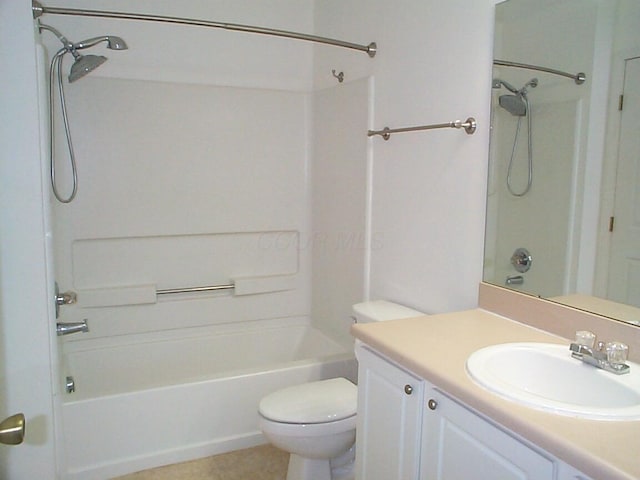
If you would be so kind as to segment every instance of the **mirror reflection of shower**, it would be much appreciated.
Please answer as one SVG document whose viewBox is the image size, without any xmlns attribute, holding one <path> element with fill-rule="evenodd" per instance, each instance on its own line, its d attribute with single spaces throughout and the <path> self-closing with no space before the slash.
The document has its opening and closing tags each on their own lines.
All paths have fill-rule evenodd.
<svg viewBox="0 0 640 480">
<path fill-rule="evenodd" d="M 99 55 L 82 55 L 77 51 L 96 46 L 104 41 L 107 48 L 114 50 L 124 50 L 129 48 L 122 38 L 115 36 L 101 36 L 92 38 L 76 43 L 72 43 L 55 28 L 38 22 L 38 26 L 40 33 L 44 30 L 49 31 L 54 34 L 63 45 L 52 58 L 49 74 L 49 104 L 50 178 L 53 194 L 60 203 L 69 203 L 75 198 L 78 186 L 77 169 L 66 107 L 62 75 L 62 65 L 65 54 L 70 53 L 74 58 L 74 62 L 70 69 L 68 80 L 70 84 L 88 74 L 108 60 L 106 56 Z M 57 85 L 59 96 L 72 176 L 72 192 L 66 197 L 61 195 L 56 186 L 56 173 L 54 157 L 54 77 L 57 78 Z"/>
<path fill-rule="evenodd" d="M 512 93 L 500 95 L 498 101 L 500 106 L 506 110 L 512 115 L 518 117 L 511 154 L 508 166 L 507 179 L 507 187 L 509 192 L 514 196 L 521 197 L 527 194 L 531 188 L 533 177 L 533 159 L 532 136 L 532 116 L 528 94 L 529 88 L 535 88 L 538 84 L 538 78 L 533 78 L 525 83 L 523 87 L 518 89 L 502 79 L 494 78 L 492 82 L 493 88 L 498 89 L 503 87 Z M 523 117 L 527 117 L 527 183 L 525 189 L 516 192 L 512 186 L 512 171 Z"/>
</svg>

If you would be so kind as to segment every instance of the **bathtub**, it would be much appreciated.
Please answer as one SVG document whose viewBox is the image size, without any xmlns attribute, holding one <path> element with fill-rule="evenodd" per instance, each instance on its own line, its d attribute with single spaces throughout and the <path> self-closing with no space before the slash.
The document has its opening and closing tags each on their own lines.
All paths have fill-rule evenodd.
<svg viewBox="0 0 640 480">
<path fill-rule="evenodd" d="M 313 327 L 304 319 L 281 320 L 205 329 L 193 329 L 176 337 L 176 331 L 133 336 L 123 344 L 121 339 L 107 339 L 100 342 L 68 342 L 63 353 L 63 372 L 74 379 L 76 391 L 65 395 L 62 404 L 61 440 L 63 444 L 62 479 L 106 479 L 136 471 L 258 445 L 267 442 L 257 428 L 257 404 L 263 396 L 277 389 L 303 382 L 341 376 L 356 380 L 356 364 L 351 346 L 340 345 Z"/>
</svg>

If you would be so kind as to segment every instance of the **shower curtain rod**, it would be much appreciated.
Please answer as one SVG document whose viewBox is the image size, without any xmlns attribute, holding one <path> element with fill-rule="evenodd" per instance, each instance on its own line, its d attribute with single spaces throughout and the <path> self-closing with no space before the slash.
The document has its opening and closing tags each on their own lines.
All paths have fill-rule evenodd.
<svg viewBox="0 0 640 480">
<path fill-rule="evenodd" d="M 550 68 L 528 64 L 508 61 L 495 59 L 493 62 L 494 65 L 512 67 L 521 68 L 544 72 L 566 77 L 574 80 L 576 84 L 580 85 L 584 83 L 586 79 L 586 73 L 581 72 L 574 74 Z"/>
<path fill-rule="evenodd" d="M 326 44 L 365 52 L 372 58 L 376 55 L 377 49 L 376 43 L 372 42 L 367 46 L 329 38 L 288 31 L 239 24 L 225 23 L 196 19 L 133 13 L 109 11 L 105 11 L 44 6 L 37 1 L 33 0 L 32 5 L 33 17 L 37 18 L 44 14 L 82 16 L 123 19 L 199 26 L 275 36 Z"/>
</svg>

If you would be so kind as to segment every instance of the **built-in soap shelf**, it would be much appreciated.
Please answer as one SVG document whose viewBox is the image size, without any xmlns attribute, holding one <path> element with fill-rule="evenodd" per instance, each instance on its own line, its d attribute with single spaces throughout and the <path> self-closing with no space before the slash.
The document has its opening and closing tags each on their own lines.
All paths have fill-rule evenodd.
<svg viewBox="0 0 640 480">
<path fill-rule="evenodd" d="M 77 302 L 79 306 L 87 308 L 150 304 L 158 303 L 159 297 L 169 297 L 175 295 L 196 295 L 221 291 L 229 291 L 235 296 L 239 296 L 272 293 L 296 289 L 296 274 L 277 275 L 246 277 L 238 277 L 225 284 L 194 286 L 160 289 L 154 284 L 124 286 L 86 289 L 77 290 Z"/>
</svg>

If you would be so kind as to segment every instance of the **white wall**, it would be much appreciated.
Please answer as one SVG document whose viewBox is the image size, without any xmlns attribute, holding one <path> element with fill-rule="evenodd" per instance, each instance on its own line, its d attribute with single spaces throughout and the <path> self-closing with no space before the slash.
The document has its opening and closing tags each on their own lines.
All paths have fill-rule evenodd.
<svg viewBox="0 0 640 480">
<path fill-rule="evenodd" d="M 350 53 L 316 50 L 315 83 L 321 86 L 331 81 L 330 70 L 344 71 L 346 81 L 371 76 L 374 86 L 370 128 L 396 127 L 441 123 L 474 116 L 480 125 L 475 135 L 469 136 L 461 131 L 443 130 L 395 135 L 387 143 L 378 137 L 369 140 L 372 175 L 369 187 L 371 201 L 370 232 L 372 241 L 369 262 L 369 297 L 391 299 L 431 313 L 475 307 L 477 300 L 477 285 L 481 278 L 490 92 L 493 2 L 435 1 L 404 2 L 362 1 L 324 1 L 316 3 L 316 31 L 324 35 L 338 37 L 365 44 L 376 40 L 380 49 L 374 60 L 363 56 L 351 61 Z"/>
<path fill-rule="evenodd" d="M 55 238 L 58 279 L 61 288 L 78 292 L 78 305 L 61 308 L 63 322 L 89 318 L 90 334 L 68 338 L 73 342 L 95 337 L 240 321 L 306 315 L 308 311 L 308 249 L 299 249 L 300 239 L 307 237 L 307 97 L 303 94 L 282 91 L 87 77 L 68 87 L 67 95 L 79 172 L 78 196 L 70 205 L 55 204 L 56 224 Z M 147 290 L 226 284 L 241 277 L 286 276 L 292 280 L 289 290 L 261 295 L 233 296 L 228 293 L 164 297 L 149 305 Z M 144 287 L 139 300 L 132 289 Z M 58 158 L 65 158 L 64 145 L 58 149 Z"/>
<path fill-rule="evenodd" d="M 52 292 L 47 281 L 48 266 L 45 251 L 46 216 L 43 206 L 42 180 L 40 158 L 40 115 L 37 91 L 35 46 L 30 2 L 0 2 L 0 61 L 8 67 L 3 69 L 3 87 L 0 93 L 0 113 L 3 125 L 0 129 L 0 421 L 11 415 L 22 412 L 26 419 L 25 443 L 17 446 L 0 445 L 0 478 L 11 479 L 54 478 L 56 469 L 54 435 L 52 368 L 56 361 L 50 345 L 55 339 L 53 319 L 49 315 L 52 308 Z"/>
<path fill-rule="evenodd" d="M 348 328 L 352 322 L 351 304 L 361 302 L 365 293 L 365 259 L 368 241 L 366 228 L 368 160 L 366 131 L 369 117 L 369 101 L 370 89 L 367 79 L 343 83 L 314 93 L 313 114 L 314 149 L 311 175 L 312 183 L 311 237 L 302 246 L 312 251 L 312 320 L 336 338 L 351 342 Z"/>
</svg>

